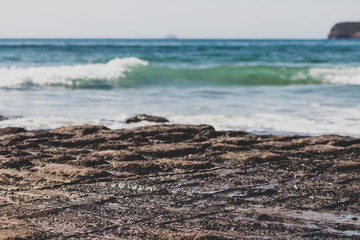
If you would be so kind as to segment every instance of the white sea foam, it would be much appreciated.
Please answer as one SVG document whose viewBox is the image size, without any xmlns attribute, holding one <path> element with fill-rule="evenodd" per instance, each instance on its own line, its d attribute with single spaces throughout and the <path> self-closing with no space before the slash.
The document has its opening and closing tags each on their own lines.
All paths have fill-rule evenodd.
<svg viewBox="0 0 360 240">
<path fill-rule="evenodd" d="M 175 123 L 194 124 L 208 124 L 213 126 L 218 130 L 241 130 L 250 132 L 278 134 L 282 135 L 287 134 L 315 135 L 332 134 L 347 135 L 356 137 L 360 137 L 360 125 L 357 119 L 360 119 L 360 113 L 353 113 L 353 118 L 345 119 L 339 116 L 335 116 L 324 119 L 319 118 L 315 119 L 311 119 L 306 117 L 282 115 L 283 114 L 258 113 L 247 115 L 178 115 L 176 114 L 167 116 L 170 121 Z"/>
<path fill-rule="evenodd" d="M 28 130 L 37 130 L 41 129 L 46 130 L 55 128 L 63 126 L 71 126 L 88 124 L 93 125 L 102 125 L 114 129 L 131 128 L 148 125 L 152 125 L 156 123 L 145 122 L 141 122 L 129 124 L 125 124 L 124 120 L 131 116 L 129 115 L 122 114 L 114 116 L 110 119 L 82 118 L 74 117 L 52 116 L 44 116 L 14 117 L 6 120 L 0 121 L 0 128 L 11 127 L 22 127 Z"/>
<path fill-rule="evenodd" d="M 214 126 L 216 130 L 239 130 L 264 134 L 272 134 L 289 135 L 293 134 L 310 135 L 336 134 L 360 137 L 360 125 L 358 119 L 360 119 L 360 113 L 352 113 L 351 119 L 346 119 L 336 116 L 329 119 L 310 119 L 305 117 L 293 116 L 288 116 L 279 114 L 259 113 L 248 115 L 229 115 L 197 114 L 167 114 L 155 113 L 153 114 L 163 116 L 170 120 L 170 124 L 208 124 Z M 131 128 L 146 125 L 152 125 L 156 123 L 143 122 L 131 124 L 125 124 L 124 121 L 130 115 L 121 114 L 105 119 L 98 119 L 72 118 L 53 116 L 38 116 L 18 118 L 0 121 L 0 128 L 12 126 L 19 127 L 23 127 L 30 130 L 35 129 L 50 129 L 63 126 L 89 124 L 106 126 L 112 129 Z"/>
<path fill-rule="evenodd" d="M 74 80 L 81 79 L 102 79 L 109 80 L 124 77 L 126 71 L 130 71 L 129 67 L 137 65 L 148 65 L 148 62 L 142 60 L 134 57 L 129 58 L 116 58 L 105 64 L 92 64 L 68 66 L 40 67 L 18 68 L 19 67 L 4 68 L 6 67 L 0 68 L 0 87 L 9 87 L 20 86 L 26 84 L 42 85 L 43 86 L 54 84 L 72 85 Z"/>
<path fill-rule="evenodd" d="M 0 87 L 17 87 L 27 85 L 38 85 L 42 86 L 57 85 L 66 85 L 75 86 L 80 83 L 75 80 L 112 80 L 126 77 L 126 72 L 131 71 L 131 67 L 138 65 L 147 66 L 148 62 L 135 57 L 127 58 L 116 58 L 106 63 L 90 64 L 67 66 L 68 65 L 56 66 L 49 66 L 21 68 L 14 66 L 9 68 L 5 67 L 0 68 Z M 317 68 L 303 69 L 299 68 L 297 72 L 289 69 L 294 75 L 288 79 L 294 82 L 306 79 L 310 76 L 313 79 L 321 81 L 327 84 L 349 84 L 360 85 L 360 67 L 338 67 L 336 68 Z M 184 74 L 184 68 L 177 72 L 172 68 L 170 72 L 164 71 L 164 74 L 169 74 L 169 78 Z M 202 72 L 206 75 L 201 76 L 195 75 L 199 78 L 208 78 L 212 79 L 215 75 L 210 66 L 210 72 Z M 241 84 L 243 79 L 248 79 L 248 74 L 243 76 L 239 74 L 239 84 Z M 266 78 L 271 81 L 266 74 L 264 76 L 260 75 L 258 77 L 264 77 L 264 85 L 271 84 L 271 82 L 266 82 Z M 226 75 L 220 77 L 218 83 L 227 82 Z M 246 67 L 240 66 L 238 70 L 239 73 L 244 72 L 248 71 Z M 278 78 L 286 81 L 287 75 L 283 76 L 280 70 Z M 188 69 L 191 72 L 185 74 L 191 76 L 192 72 Z M 149 76 L 152 76 L 153 72 L 149 72 Z M 259 85 L 255 80 L 254 84 Z M 155 73 L 155 78 L 158 76 Z M 164 70 L 160 68 L 159 71 Z"/>
<path fill-rule="evenodd" d="M 337 68 L 311 68 L 310 71 L 310 76 L 311 76 L 315 79 L 325 82 L 325 83 L 351 85 L 360 85 L 360 67 L 339 67 Z"/>
</svg>

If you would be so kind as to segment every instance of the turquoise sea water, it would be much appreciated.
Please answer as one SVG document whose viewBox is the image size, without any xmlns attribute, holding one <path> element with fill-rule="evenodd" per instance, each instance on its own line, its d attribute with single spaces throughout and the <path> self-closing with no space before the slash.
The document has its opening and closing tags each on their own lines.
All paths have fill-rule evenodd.
<svg viewBox="0 0 360 240">
<path fill-rule="evenodd" d="M 101 124 L 114 128 L 132 127 L 137 125 L 127 125 L 122 122 L 125 118 L 138 113 L 154 114 L 166 117 L 173 123 L 211 124 L 218 129 L 235 129 L 261 133 L 284 134 L 335 134 L 360 136 L 360 41 L 342 40 L 112 40 L 102 39 L 71 40 L 59 39 L 46 40 L 24 39 L 0 39 L 0 114 L 11 118 L 0 122 L 0 127 L 13 126 L 21 126 L 30 129 L 47 129 L 64 125 L 85 124 Z"/>
</svg>

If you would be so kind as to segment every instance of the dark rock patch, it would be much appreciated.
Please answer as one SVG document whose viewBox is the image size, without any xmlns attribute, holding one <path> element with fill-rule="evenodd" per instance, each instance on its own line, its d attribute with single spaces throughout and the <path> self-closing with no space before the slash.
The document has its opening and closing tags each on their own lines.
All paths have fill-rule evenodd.
<svg viewBox="0 0 360 240">
<path fill-rule="evenodd" d="M 28 168 L 32 166 L 34 166 L 34 164 L 32 164 L 32 162 L 25 158 L 12 157 L 14 158 L 10 158 L 0 163 L 0 168 L 13 168 L 17 169 L 24 168 Z"/>
<path fill-rule="evenodd" d="M 0 129 L 0 135 L 3 134 L 11 134 L 23 132 L 27 132 L 26 131 L 24 128 L 12 127 L 6 127 L 8 128 L 4 128 Z"/>
<path fill-rule="evenodd" d="M 168 122 L 170 121 L 165 118 L 156 116 L 154 116 L 143 114 L 138 114 L 140 115 L 136 115 L 125 120 L 125 123 L 135 123 L 143 121 L 154 122 L 159 123 L 163 123 Z"/>
</svg>

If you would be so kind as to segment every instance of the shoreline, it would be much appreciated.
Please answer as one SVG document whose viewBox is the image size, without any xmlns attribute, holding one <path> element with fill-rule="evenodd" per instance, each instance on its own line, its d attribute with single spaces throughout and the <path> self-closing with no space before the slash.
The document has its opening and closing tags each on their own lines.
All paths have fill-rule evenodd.
<svg viewBox="0 0 360 240">
<path fill-rule="evenodd" d="M 154 126 L 163 124 L 168 125 L 199 125 L 204 124 L 209 125 L 214 127 L 216 131 L 243 131 L 248 133 L 257 135 L 288 136 L 316 137 L 323 136 L 328 136 L 333 135 L 345 137 L 360 138 L 360 135 L 356 134 L 350 134 L 347 132 L 331 132 L 327 133 L 319 132 L 307 132 L 279 130 L 268 128 L 262 128 L 246 126 L 232 127 L 234 126 L 225 127 L 218 124 L 212 124 L 213 121 L 203 121 L 201 124 L 195 121 L 191 121 L 182 119 L 172 119 L 165 123 L 159 123 L 151 121 L 147 121 L 143 120 L 136 122 L 127 123 L 126 121 L 132 117 L 125 117 L 120 120 L 115 120 L 105 119 L 84 121 L 80 120 L 70 119 L 65 119 L 72 122 L 68 124 L 61 125 L 57 124 L 52 124 L 52 127 L 48 126 L 41 128 L 42 127 L 27 126 L 20 122 L 8 123 L 5 121 L 20 120 L 26 119 L 27 122 L 32 123 L 34 122 L 28 117 L 18 116 L 0 115 L 0 129 L 5 128 L 22 128 L 28 131 L 42 131 L 49 132 L 53 129 L 58 128 L 64 126 L 68 126 L 95 125 L 104 126 L 112 130 L 132 129 L 137 127 Z M 2 122 L 6 122 L 6 124 L 1 124 Z M 128 116 L 134 116 L 133 114 Z M 47 119 L 45 118 L 40 120 Z"/>
<path fill-rule="evenodd" d="M 171 125 L 151 125 L 128 129 L 111 130 L 105 127 L 88 125 L 61 127 L 47 131 L 27 131 L 21 128 L 4 128 L 0 130 L 0 239 L 47 239 L 55 238 L 78 239 L 92 238 L 131 239 L 214 239 L 269 238 L 360 238 L 360 206 L 359 200 L 360 139 L 335 135 L 313 136 L 288 136 L 258 135 L 240 131 L 216 131 L 210 125 L 194 125 L 175 124 Z"/>
</svg>

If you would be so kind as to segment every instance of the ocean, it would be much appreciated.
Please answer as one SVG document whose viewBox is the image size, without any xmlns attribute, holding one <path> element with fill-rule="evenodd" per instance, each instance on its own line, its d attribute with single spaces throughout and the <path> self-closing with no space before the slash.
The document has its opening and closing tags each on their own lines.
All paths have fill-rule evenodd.
<svg viewBox="0 0 360 240">
<path fill-rule="evenodd" d="M 113 129 L 133 127 L 150 123 L 125 124 L 124 119 L 136 114 L 147 114 L 165 117 L 172 123 L 193 124 L 210 124 L 218 130 L 239 130 L 262 134 L 272 134 L 287 135 L 291 134 L 308 135 L 336 134 L 360 137 L 360 41 L 352 40 L 174 40 L 150 39 L 146 40 L 126 39 L 0 39 L 0 115 L 9 118 L 0 122 L 0 127 L 14 126 L 29 129 L 50 129 L 64 125 L 101 124 Z"/>
</svg>

